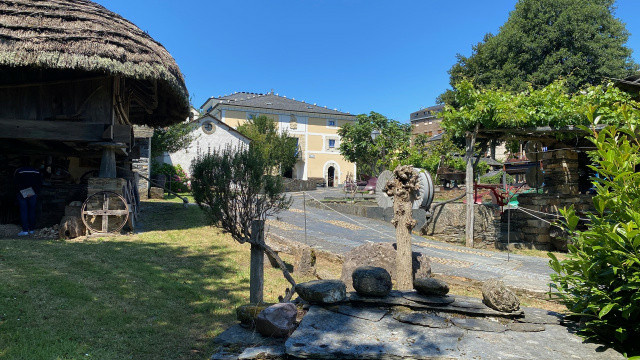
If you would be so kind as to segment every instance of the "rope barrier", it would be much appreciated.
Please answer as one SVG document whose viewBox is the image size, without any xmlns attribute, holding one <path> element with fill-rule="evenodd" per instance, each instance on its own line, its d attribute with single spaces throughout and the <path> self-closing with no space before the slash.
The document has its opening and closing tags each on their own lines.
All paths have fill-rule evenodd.
<svg viewBox="0 0 640 360">
<path fill-rule="evenodd" d="M 558 218 L 562 218 L 562 216 L 558 214 L 544 212 L 537 210 L 532 209 L 519 206 L 518 208 L 521 208 L 531 212 L 537 213 Z M 582 221 L 588 222 L 592 221 L 590 219 L 582 218 L 578 217 L 578 219 Z"/>
<path fill-rule="evenodd" d="M 307 195 L 308 196 L 313 200 L 319 203 L 330 210 L 331 210 L 338 214 L 354 223 L 355 223 L 363 227 L 374 231 L 386 237 L 391 239 L 395 239 L 395 237 L 382 232 L 369 226 L 349 217 L 349 216 L 346 215 L 334 209 L 323 203 L 319 200 L 307 193 L 303 191 L 302 193 Z"/>
</svg>

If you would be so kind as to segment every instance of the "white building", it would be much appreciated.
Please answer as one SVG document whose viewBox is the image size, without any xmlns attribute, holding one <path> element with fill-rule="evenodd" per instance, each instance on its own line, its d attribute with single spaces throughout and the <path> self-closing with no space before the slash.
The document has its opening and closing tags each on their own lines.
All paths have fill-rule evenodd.
<svg viewBox="0 0 640 360">
<path fill-rule="evenodd" d="M 187 148 L 174 153 L 165 153 L 160 161 L 175 166 L 179 164 L 189 177 L 190 175 L 191 162 L 199 156 L 229 147 L 236 148 L 249 145 L 250 139 L 243 135 L 233 128 L 223 123 L 210 114 L 208 114 L 195 120 L 197 126 L 192 130 L 193 140 Z"/>
</svg>

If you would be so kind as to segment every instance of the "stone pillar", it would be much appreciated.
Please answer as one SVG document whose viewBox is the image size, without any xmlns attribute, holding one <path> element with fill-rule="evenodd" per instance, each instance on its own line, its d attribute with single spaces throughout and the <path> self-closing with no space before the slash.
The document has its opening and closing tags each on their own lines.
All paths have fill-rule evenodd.
<svg viewBox="0 0 640 360">
<path fill-rule="evenodd" d="M 559 150 L 549 152 L 549 157 L 543 161 L 544 173 L 544 192 L 548 194 L 567 195 L 575 195 L 579 194 L 578 153 L 572 150 Z"/>
</svg>

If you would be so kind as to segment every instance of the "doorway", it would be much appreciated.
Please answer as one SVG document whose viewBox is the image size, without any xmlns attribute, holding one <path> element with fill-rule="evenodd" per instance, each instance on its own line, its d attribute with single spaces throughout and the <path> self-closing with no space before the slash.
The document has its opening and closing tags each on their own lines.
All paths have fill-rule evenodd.
<svg viewBox="0 0 640 360">
<path fill-rule="evenodd" d="M 330 166 L 327 171 L 327 186 L 329 187 L 333 187 L 335 186 L 334 182 L 335 174 L 335 168 L 332 166 Z"/>
</svg>

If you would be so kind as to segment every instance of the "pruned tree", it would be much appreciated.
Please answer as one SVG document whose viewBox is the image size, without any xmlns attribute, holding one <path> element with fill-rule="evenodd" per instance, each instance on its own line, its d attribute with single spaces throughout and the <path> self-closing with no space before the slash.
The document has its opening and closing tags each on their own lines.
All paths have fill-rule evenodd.
<svg viewBox="0 0 640 360">
<path fill-rule="evenodd" d="M 277 253 L 264 243 L 262 235 L 264 222 L 266 218 L 288 208 L 291 204 L 291 198 L 285 195 L 281 176 L 271 176 L 270 168 L 265 162 L 262 153 L 254 147 L 228 148 L 198 158 L 193 162 L 191 171 L 192 175 L 191 185 L 195 201 L 206 215 L 211 225 L 220 227 L 240 243 L 250 243 L 252 248 L 252 263 L 256 260 L 262 263 L 262 258 L 258 259 L 254 254 L 265 252 L 277 261 L 284 276 L 291 284 L 292 288 L 286 292 L 283 301 L 289 301 L 295 289 L 296 283 Z M 259 271 L 260 286 L 250 286 L 252 302 L 262 302 L 262 267 L 252 264 L 252 270 Z"/>
<path fill-rule="evenodd" d="M 396 264 L 397 288 L 400 290 L 409 290 L 413 288 L 413 271 L 412 262 L 411 233 L 416 224 L 416 220 L 412 218 L 412 206 L 418 195 L 420 186 L 418 173 L 414 170 L 413 166 L 402 165 L 395 168 L 394 172 L 394 178 L 387 183 L 385 187 L 385 193 L 389 196 L 394 198 L 394 216 L 392 223 L 396 228 L 396 241 L 397 245 Z"/>
</svg>

